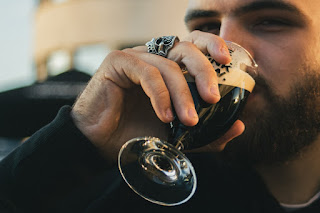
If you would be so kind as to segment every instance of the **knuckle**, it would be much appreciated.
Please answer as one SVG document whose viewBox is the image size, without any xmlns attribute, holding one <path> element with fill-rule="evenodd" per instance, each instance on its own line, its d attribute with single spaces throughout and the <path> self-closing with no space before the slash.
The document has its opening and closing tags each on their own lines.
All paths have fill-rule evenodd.
<svg viewBox="0 0 320 213">
<path fill-rule="evenodd" d="M 181 48 L 192 49 L 197 49 L 196 45 L 194 43 L 187 41 L 183 41 L 179 43 L 181 47 Z"/>
<path fill-rule="evenodd" d="M 187 87 L 183 87 L 180 92 L 181 95 L 185 97 L 189 97 L 190 101 L 192 101 L 193 103 L 193 101 L 190 91 L 189 87 L 185 86 Z"/>
<path fill-rule="evenodd" d="M 179 97 L 183 98 L 186 102 L 193 102 L 192 96 L 191 95 L 190 90 L 188 86 L 183 86 L 179 88 L 176 88 L 176 94 L 180 96 Z"/>
<path fill-rule="evenodd" d="M 180 73 L 181 71 L 181 67 L 178 65 L 179 64 L 174 61 L 170 60 L 166 60 L 166 66 L 169 68 L 167 69 L 171 71 L 178 70 Z"/>
<path fill-rule="evenodd" d="M 169 92 L 166 87 L 161 86 L 157 86 L 155 92 L 157 97 L 162 100 L 168 97 L 169 97 Z"/>
<path fill-rule="evenodd" d="M 123 51 L 124 52 L 132 50 L 132 48 L 125 48 L 120 51 Z"/>
<path fill-rule="evenodd" d="M 151 80 L 155 79 L 159 78 L 161 74 L 160 73 L 159 69 L 158 68 L 151 65 L 147 65 L 143 67 L 144 68 L 140 70 L 141 76 L 143 76 L 146 82 L 147 81 L 153 81 Z"/>
<path fill-rule="evenodd" d="M 115 50 L 111 52 L 110 52 L 105 59 L 105 61 L 108 62 L 104 64 L 109 64 L 109 66 L 112 66 L 115 70 L 119 69 L 124 66 L 128 66 L 129 63 L 131 67 L 135 67 L 135 66 L 139 65 L 139 59 L 121 50 Z"/>
<path fill-rule="evenodd" d="M 189 35 L 190 38 L 188 40 L 192 41 L 192 43 L 196 43 L 195 44 L 199 42 L 199 40 L 208 42 L 209 45 L 216 46 L 222 46 L 224 42 L 225 42 L 223 38 L 219 36 L 212 33 L 205 32 L 198 30 L 193 30 Z"/>
<path fill-rule="evenodd" d="M 125 55 L 122 51 L 118 50 L 113 50 L 115 51 L 111 51 L 108 55 L 107 57 L 111 59 L 118 58 L 119 57 L 123 57 Z"/>
<path fill-rule="evenodd" d="M 142 72 L 148 75 L 153 75 L 151 76 L 155 75 L 158 75 L 160 72 L 158 68 L 154 66 L 147 64 L 146 64 L 141 71 Z"/>
<path fill-rule="evenodd" d="M 217 40 L 223 41 L 223 39 L 217 35 L 216 35 L 212 33 L 204 32 L 199 30 L 195 30 L 190 33 L 190 37 L 192 38 L 192 41 L 196 41 L 200 39 L 198 38 L 204 38 L 210 40 L 214 40 L 219 39 Z"/>
<path fill-rule="evenodd" d="M 205 32 L 198 30 L 193 30 L 193 31 L 189 33 L 185 40 L 188 41 L 190 41 L 192 43 L 196 43 L 200 36 L 201 38 Z"/>
<path fill-rule="evenodd" d="M 116 50 L 112 51 L 105 57 L 104 62 L 111 64 L 113 64 L 118 61 L 121 60 L 125 59 L 123 58 L 128 58 L 128 54 L 127 54 L 120 50 Z"/>
<path fill-rule="evenodd" d="M 198 36 L 204 33 L 203 31 L 198 30 L 194 30 L 189 34 L 192 36 Z"/>
<path fill-rule="evenodd" d="M 132 48 L 126 48 L 121 51 L 125 53 L 131 54 L 135 52 Z"/>
<path fill-rule="evenodd" d="M 115 67 L 116 61 L 118 61 L 122 56 L 123 58 L 123 54 L 122 52 L 118 50 L 113 50 L 115 51 L 112 51 L 108 54 L 106 56 L 101 64 L 98 69 L 97 73 L 103 73 L 108 70 L 114 70 L 114 65 Z"/>
</svg>

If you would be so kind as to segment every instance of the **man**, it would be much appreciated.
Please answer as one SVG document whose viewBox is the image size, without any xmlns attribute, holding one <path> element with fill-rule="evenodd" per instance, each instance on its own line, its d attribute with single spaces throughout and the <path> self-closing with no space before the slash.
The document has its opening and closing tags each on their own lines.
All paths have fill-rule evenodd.
<svg viewBox="0 0 320 213">
<path fill-rule="evenodd" d="M 320 208 L 319 194 L 320 170 L 318 164 L 320 156 L 319 122 L 320 83 L 320 56 L 318 55 L 320 26 L 319 1 L 314 0 L 206 0 L 190 0 L 189 6 L 185 20 L 191 32 L 187 38 L 175 43 L 168 53 L 167 58 L 148 53 L 146 47 L 138 47 L 114 52 L 108 55 L 72 109 L 64 107 L 55 120 L 32 136 L 30 140 L 1 162 L 1 183 L 3 206 L 20 210 L 36 210 L 62 212 L 110 212 L 126 210 L 145 212 L 155 211 L 172 212 L 193 212 L 200 209 L 206 212 L 282 212 L 290 211 L 303 212 L 318 212 Z M 225 64 L 231 61 L 224 40 L 236 42 L 248 50 L 259 65 L 259 76 L 256 80 L 257 84 L 248 102 L 243 115 L 223 137 L 213 142 L 206 148 L 215 151 L 224 150 L 222 156 L 211 153 L 190 154 L 190 158 L 195 167 L 198 177 L 198 188 L 193 198 L 185 204 L 173 207 L 159 206 L 144 200 L 130 190 L 119 176 L 116 168 L 113 170 L 119 149 L 124 142 L 136 136 L 152 135 L 162 138 L 167 137 L 166 123 L 173 120 L 171 100 L 179 118 L 185 125 L 194 126 L 198 120 L 190 93 L 179 65 L 184 64 L 195 78 L 199 93 L 206 102 L 216 103 L 220 98 L 217 86 L 217 78 L 211 65 L 203 53 L 209 53 L 217 62 Z"/>
</svg>

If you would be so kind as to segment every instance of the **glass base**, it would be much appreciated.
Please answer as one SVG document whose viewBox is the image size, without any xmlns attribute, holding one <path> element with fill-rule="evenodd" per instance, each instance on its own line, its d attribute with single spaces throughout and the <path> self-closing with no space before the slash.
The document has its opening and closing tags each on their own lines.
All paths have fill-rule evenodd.
<svg viewBox="0 0 320 213">
<path fill-rule="evenodd" d="M 185 155 L 170 144 L 154 137 L 141 137 L 139 138 L 134 138 L 123 145 L 119 153 L 118 162 L 120 173 L 128 185 L 139 195 L 149 201 L 160 205 L 171 206 L 182 204 L 190 199 L 193 195 L 195 191 L 197 183 L 195 172 L 193 166 Z"/>
</svg>

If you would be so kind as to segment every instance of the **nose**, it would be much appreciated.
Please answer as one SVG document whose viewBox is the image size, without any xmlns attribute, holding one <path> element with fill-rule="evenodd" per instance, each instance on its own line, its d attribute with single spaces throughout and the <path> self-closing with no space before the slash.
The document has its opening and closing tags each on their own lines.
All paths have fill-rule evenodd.
<svg viewBox="0 0 320 213">
<path fill-rule="evenodd" d="M 230 20 L 223 20 L 221 24 L 219 36 L 224 39 L 224 40 L 233 42 L 238 44 L 247 50 L 253 59 L 253 65 L 252 70 L 248 69 L 247 70 L 250 75 L 255 78 L 258 76 L 257 67 L 255 56 L 255 51 L 254 51 L 257 46 L 257 45 L 253 43 L 256 41 L 252 35 L 250 34 L 248 30 L 241 26 L 238 22 Z"/>
<path fill-rule="evenodd" d="M 247 30 L 243 27 L 237 22 L 233 20 L 222 20 L 220 30 L 219 36 L 224 39 L 224 40 L 233 42 L 238 44 L 246 49 L 251 55 L 254 59 L 254 40 Z"/>
</svg>

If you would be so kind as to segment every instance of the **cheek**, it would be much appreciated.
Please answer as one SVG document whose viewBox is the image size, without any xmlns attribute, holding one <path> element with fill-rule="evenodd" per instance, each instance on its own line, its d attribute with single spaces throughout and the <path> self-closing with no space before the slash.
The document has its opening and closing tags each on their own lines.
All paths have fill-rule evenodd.
<svg viewBox="0 0 320 213">
<path fill-rule="evenodd" d="M 256 54 L 257 58 L 257 62 L 259 66 L 259 73 L 273 89 L 276 94 L 274 94 L 285 98 L 290 94 L 290 90 L 296 81 L 303 76 L 303 72 L 302 68 L 305 60 L 304 53 L 302 53 L 301 49 L 296 46 L 286 46 L 276 47 L 269 45 L 262 49 L 260 53 Z"/>
</svg>

